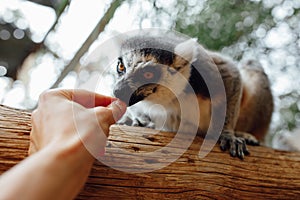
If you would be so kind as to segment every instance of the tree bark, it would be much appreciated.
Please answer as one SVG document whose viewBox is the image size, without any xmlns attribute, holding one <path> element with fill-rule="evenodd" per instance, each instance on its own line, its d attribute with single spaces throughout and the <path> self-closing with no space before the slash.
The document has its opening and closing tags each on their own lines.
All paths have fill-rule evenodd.
<svg viewBox="0 0 300 200">
<path fill-rule="evenodd" d="M 202 141 L 201 137 L 196 137 L 187 150 L 181 156 L 179 150 L 184 149 L 181 143 L 175 144 L 170 148 L 161 152 L 164 156 L 146 155 L 160 149 L 170 143 L 174 137 L 174 133 L 158 133 L 154 130 L 143 128 L 120 126 L 112 126 L 109 138 L 106 155 L 100 158 L 104 164 L 96 160 L 86 185 L 76 199 L 251 199 L 298 199 L 300 195 L 300 153 L 280 151 L 261 146 L 248 148 L 252 153 L 242 161 L 236 158 L 231 158 L 228 153 L 222 152 L 217 144 L 205 158 L 199 158 L 198 154 Z M 31 127 L 29 112 L 8 108 L 0 105 L 0 173 L 2 173 L 26 157 L 29 143 L 29 135 Z M 131 169 L 150 170 L 146 173 L 129 173 Z M 179 158 L 168 165 L 168 158 L 178 154 Z M 162 167 L 165 163 L 167 166 L 151 172 L 151 168 Z"/>
</svg>

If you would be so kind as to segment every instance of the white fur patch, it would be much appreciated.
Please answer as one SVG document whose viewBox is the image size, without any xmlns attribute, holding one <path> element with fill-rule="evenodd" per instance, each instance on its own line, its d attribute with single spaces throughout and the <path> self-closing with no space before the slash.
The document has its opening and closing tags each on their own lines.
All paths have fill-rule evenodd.
<svg viewBox="0 0 300 200">
<path fill-rule="evenodd" d="M 197 39 L 193 38 L 194 39 L 190 39 L 177 45 L 174 50 L 175 51 L 174 53 L 182 57 L 191 63 L 195 61 L 197 59 L 198 53 L 198 46 Z"/>
<path fill-rule="evenodd" d="M 286 132 L 279 134 L 275 135 L 275 136 L 272 142 L 272 146 L 277 149 L 280 149 L 290 151 L 296 151 L 300 152 L 300 128 L 298 128 L 291 132 Z"/>
</svg>

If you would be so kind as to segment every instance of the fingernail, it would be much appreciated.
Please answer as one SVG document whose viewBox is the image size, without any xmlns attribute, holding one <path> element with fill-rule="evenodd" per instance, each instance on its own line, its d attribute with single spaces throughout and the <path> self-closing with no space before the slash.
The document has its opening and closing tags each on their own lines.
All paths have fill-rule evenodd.
<svg viewBox="0 0 300 200">
<path fill-rule="evenodd" d="M 112 102 L 111 106 L 114 110 L 114 115 L 117 115 L 115 116 L 119 118 L 125 113 L 127 106 L 124 102 L 120 101 L 122 100 L 117 99 L 116 101 Z M 114 104 L 117 108 L 118 109 L 114 109 Z"/>
<path fill-rule="evenodd" d="M 121 110 L 125 110 L 127 106 L 124 102 L 119 99 L 117 99 L 117 100 L 112 103 L 115 103 L 120 109 Z"/>
</svg>

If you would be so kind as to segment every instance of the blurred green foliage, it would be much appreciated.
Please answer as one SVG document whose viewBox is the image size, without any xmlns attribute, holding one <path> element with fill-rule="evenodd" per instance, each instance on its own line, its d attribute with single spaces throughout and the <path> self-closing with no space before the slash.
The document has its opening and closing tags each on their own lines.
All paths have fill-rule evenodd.
<svg viewBox="0 0 300 200">
<path fill-rule="evenodd" d="M 290 131 L 291 131 L 300 126 L 300 101 L 298 101 L 300 97 L 299 93 L 297 91 L 293 91 L 293 92 L 283 95 L 279 96 L 280 101 L 281 103 L 279 111 L 281 118 L 281 123 L 280 121 L 281 126 L 276 128 L 278 129 L 275 131 L 280 131 L 283 129 Z"/>
<path fill-rule="evenodd" d="M 254 2 L 247 0 L 211 0 L 203 2 L 203 10 L 200 12 L 193 12 L 195 5 L 191 4 L 187 4 L 185 0 L 178 0 L 179 11 L 178 17 L 175 21 L 175 29 L 182 33 L 186 34 L 192 37 L 196 37 L 200 43 L 204 44 L 208 48 L 214 50 L 220 50 L 224 47 L 231 45 L 239 40 L 241 37 L 246 35 L 257 29 L 259 25 L 268 21 L 268 28 L 274 25 L 271 15 L 271 9 L 262 7 L 262 2 Z"/>
</svg>

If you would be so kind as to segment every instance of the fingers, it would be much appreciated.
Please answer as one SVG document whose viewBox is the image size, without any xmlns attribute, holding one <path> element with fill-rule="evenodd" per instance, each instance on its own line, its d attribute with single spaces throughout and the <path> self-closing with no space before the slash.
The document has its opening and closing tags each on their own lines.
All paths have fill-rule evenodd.
<svg viewBox="0 0 300 200">
<path fill-rule="evenodd" d="M 53 141 L 60 141 L 74 138 L 73 135 L 76 134 L 76 138 L 80 137 L 80 139 L 84 145 L 92 155 L 97 156 L 104 153 L 105 144 L 109 131 L 109 127 L 117 121 L 119 120 L 126 110 L 126 104 L 115 98 L 106 96 L 83 90 L 49 90 L 40 96 L 38 109 L 32 114 L 32 120 L 33 128 L 31 132 L 31 142 L 29 152 L 31 154 Z"/>
<path fill-rule="evenodd" d="M 73 101 L 87 108 L 91 108 L 99 106 L 103 106 L 105 107 L 109 105 L 114 101 L 117 99 L 115 98 L 99 94 L 85 90 L 79 89 L 52 89 L 54 90 L 49 90 L 43 93 L 40 97 L 41 101 L 45 100 L 49 100 L 49 99 L 54 97 L 58 98 L 61 97 L 68 100 Z"/>
<path fill-rule="evenodd" d="M 63 90 L 53 89 L 55 90 L 50 90 L 43 93 L 40 97 L 40 101 L 43 109 L 50 105 L 50 110 L 52 110 L 59 102 L 68 101 L 73 101 L 87 108 L 92 108 L 96 114 L 98 123 L 100 124 L 102 128 L 104 127 L 106 131 L 108 127 L 118 121 L 125 112 L 126 110 L 126 104 L 115 98 L 102 95 L 94 93 L 89 91 L 77 89 L 75 90 L 69 90 L 67 89 Z M 64 105 L 60 107 L 65 107 Z"/>
<path fill-rule="evenodd" d="M 115 98 L 91 92 L 84 90 L 71 90 L 73 91 L 67 91 L 70 93 L 71 92 L 72 95 L 72 99 L 69 100 L 71 100 L 82 105 L 83 106 L 87 108 L 91 108 L 99 106 L 101 106 L 105 107 L 109 105 L 114 101 L 117 99 Z"/>
</svg>

